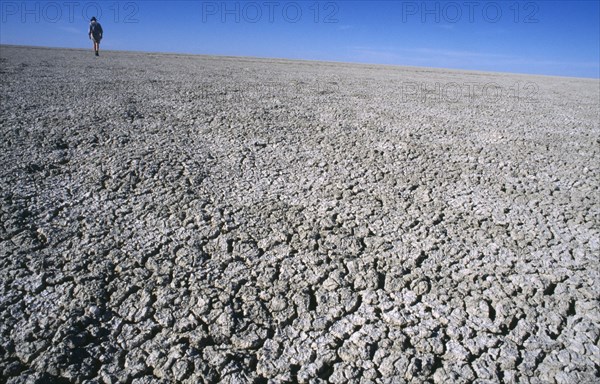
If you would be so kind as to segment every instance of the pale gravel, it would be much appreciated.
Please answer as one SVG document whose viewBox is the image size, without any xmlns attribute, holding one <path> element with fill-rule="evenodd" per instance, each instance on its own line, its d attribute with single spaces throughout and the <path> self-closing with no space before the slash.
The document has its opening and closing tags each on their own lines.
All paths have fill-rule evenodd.
<svg viewBox="0 0 600 384">
<path fill-rule="evenodd" d="M 600 381 L 599 239 L 600 89 L 598 80 L 349 64 L 103 51 L 98 58 L 89 51 L 0 46 L 0 208 L 0 380 L 9 383 L 169 383 L 173 382 L 440 383 L 591 383 Z M 436 85 L 495 84 L 505 92 L 501 98 L 461 96 L 454 99 L 406 94 L 415 83 L 435 92 Z M 514 97 L 515 84 L 529 86 Z"/>
</svg>

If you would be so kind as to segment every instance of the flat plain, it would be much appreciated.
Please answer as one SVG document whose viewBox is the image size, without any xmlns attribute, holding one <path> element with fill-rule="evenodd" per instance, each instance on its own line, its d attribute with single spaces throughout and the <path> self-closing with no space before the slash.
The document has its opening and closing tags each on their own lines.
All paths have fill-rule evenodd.
<svg viewBox="0 0 600 384">
<path fill-rule="evenodd" d="M 267 383 L 591 383 L 600 381 L 600 225 L 600 87 L 599 80 L 320 62 L 103 51 L 97 58 L 92 51 L 0 46 L 0 382 L 15 383 Z"/>
</svg>

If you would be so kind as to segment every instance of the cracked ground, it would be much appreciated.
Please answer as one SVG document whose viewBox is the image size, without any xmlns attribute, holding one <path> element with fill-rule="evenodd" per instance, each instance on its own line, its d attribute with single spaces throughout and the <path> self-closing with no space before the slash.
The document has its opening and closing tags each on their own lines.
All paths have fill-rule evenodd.
<svg viewBox="0 0 600 384">
<path fill-rule="evenodd" d="M 598 80 L 279 60 L 106 52 L 96 59 L 90 51 L 4 47 L 0 47 L 0 209 L 0 383 L 284 383 L 591 383 L 600 381 L 599 238 L 600 133 Z M 494 84 L 505 92 L 501 97 L 475 94 L 438 97 L 435 86 L 453 84 Z"/>
</svg>

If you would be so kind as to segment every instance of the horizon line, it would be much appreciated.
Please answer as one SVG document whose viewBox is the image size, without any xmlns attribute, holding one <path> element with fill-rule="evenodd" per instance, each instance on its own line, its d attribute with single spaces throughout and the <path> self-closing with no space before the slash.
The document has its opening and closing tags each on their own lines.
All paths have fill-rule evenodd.
<svg viewBox="0 0 600 384">
<path fill-rule="evenodd" d="M 409 65 L 356 61 L 318 60 L 281 57 L 265 56 L 228 55 L 220 54 L 198 53 L 167 51 L 119 50 L 121 49 L 103 49 L 103 51 L 108 52 L 139 53 L 169 55 L 202 56 L 207 57 L 236 58 L 267 60 L 280 60 L 306 62 L 343 64 L 356 65 L 369 65 L 386 67 L 405 68 L 413 68 L 435 70 L 442 70 L 460 72 L 470 72 L 486 74 L 506 75 L 527 76 L 574 79 L 600 81 L 600 73 L 595 77 L 584 77 L 560 75 L 535 74 L 529 73 L 501 71 L 489 71 L 472 69 Z M 6 44 L 0 43 L 0 47 L 34 48 L 39 49 L 62 49 L 80 51 L 88 51 L 88 48 L 52 46 L 13 44 Z"/>
</svg>

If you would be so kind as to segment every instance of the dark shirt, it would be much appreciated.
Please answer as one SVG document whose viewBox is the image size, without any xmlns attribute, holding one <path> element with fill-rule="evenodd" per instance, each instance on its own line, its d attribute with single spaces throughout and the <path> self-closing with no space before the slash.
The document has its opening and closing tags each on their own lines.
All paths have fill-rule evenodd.
<svg viewBox="0 0 600 384">
<path fill-rule="evenodd" d="M 103 31 L 101 26 L 100 23 L 96 22 L 94 23 L 90 23 L 89 31 L 89 35 L 90 35 L 95 39 L 93 40 L 98 40 L 102 39 Z"/>
</svg>

